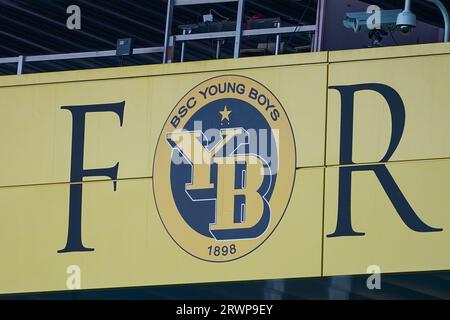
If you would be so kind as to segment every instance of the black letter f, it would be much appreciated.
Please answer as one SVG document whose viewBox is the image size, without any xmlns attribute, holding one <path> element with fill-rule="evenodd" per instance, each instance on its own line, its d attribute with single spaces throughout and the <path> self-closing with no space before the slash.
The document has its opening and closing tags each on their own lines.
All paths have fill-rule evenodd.
<svg viewBox="0 0 450 320">
<path fill-rule="evenodd" d="M 82 183 L 83 177 L 102 176 L 108 177 L 113 180 L 117 179 L 119 163 L 110 168 L 88 169 L 84 169 L 83 165 L 84 161 L 85 122 L 87 112 L 112 112 L 118 115 L 120 122 L 120 126 L 122 126 L 125 101 L 119 103 L 61 107 L 61 109 L 65 109 L 70 111 L 72 115 L 72 139 L 70 189 L 69 218 L 68 229 L 68 236 L 66 245 L 64 249 L 58 250 L 58 253 L 72 252 L 93 251 L 93 248 L 87 248 L 83 246 L 81 233 L 82 227 L 82 221 L 81 217 L 82 211 L 82 191 L 83 187 Z M 116 181 L 113 181 L 114 192 L 116 189 Z"/>
</svg>

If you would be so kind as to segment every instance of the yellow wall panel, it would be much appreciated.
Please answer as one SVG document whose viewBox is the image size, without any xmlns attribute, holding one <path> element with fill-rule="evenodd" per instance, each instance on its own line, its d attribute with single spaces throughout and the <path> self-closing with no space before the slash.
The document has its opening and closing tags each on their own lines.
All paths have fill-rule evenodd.
<svg viewBox="0 0 450 320">
<path fill-rule="evenodd" d="M 381 268 L 381 272 L 396 272 L 438 270 L 450 269 L 450 253 L 448 249 L 450 245 L 450 201 L 448 194 L 450 187 L 450 159 L 442 160 L 413 161 L 387 164 L 387 167 L 408 202 L 423 222 L 434 228 L 444 229 L 437 232 L 417 232 L 410 229 L 402 220 L 373 172 L 369 171 L 353 172 L 352 177 L 351 208 L 353 231 L 366 233 L 361 236 L 327 237 L 336 230 L 338 206 L 339 167 L 326 168 L 325 209 L 324 260 L 324 275 L 364 274 L 369 266 L 377 265 Z"/>
<path fill-rule="evenodd" d="M 61 72 L 54 72 L 19 75 L 4 76 L 0 77 L 0 87 L 19 86 L 37 84 L 45 84 L 65 82 L 74 82 L 135 77 L 170 75 L 192 73 L 201 73 L 220 70 L 227 72 L 232 70 L 262 68 L 281 66 L 302 65 L 325 63 L 327 62 L 328 52 L 315 52 L 313 53 L 307 53 L 271 56 L 265 56 L 234 59 L 207 60 L 190 62 L 163 64 L 159 64 L 114 68 L 104 68 L 92 70 L 77 70 Z"/>
<path fill-rule="evenodd" d="M 225 281 L 319 276 L 321 271 L 321 246 L 323 169 L 298 169 L 296 182 L 289 208 L 274 233 L 254 252 L 237 260 L 224 263 L 205 262 L 186 253 L 170 238 L 162 224 L 154 204 L 151 179 L 118 180 L 117 191 L 113 192 L 111 181 L 87 182 L 83 183 L 83 227 L 82 232 L 84 246 L 96 249 L 91 252 L 56 253 L 65 245 L 67 233 L 69 184 L 0 188 L 0 202 L 2 206 L 2 222 L 0 226 L 0 249 L 3 257 L 0 275 L 0 293 L 66 290 L 67 266 L 78 265 L 81 269 L 81 289 Z"/>
<path fill-rule="evenodd" d="M 163 125 L 173 108 L 186 93 L 201 82 L 224 73 L 220 72 L 210 72 L 175 75 L 133 78 L 7 87 L 0 88 L 2 99 L 2 107 L 0 111 L 0 143 L 2 147 L 0 158 L 0 186 L 41 184 L 70 181 L 72 117 L 68 110 L 61 110 L 61 106 L 86 105 L 125 102 L 123 126 L 120 127 L 119 118 L 111 112 L 102 114 L 98 113 L 87 114 L 86 121 L 84 162 L 85 168 L 102 168 L 112 166 L 119 162 L 118 178 L 150 177 L 155 146 Z M 225 74 L 238 74 L 251 77 L 269 88 L 280 101 L 287 113 L 296 136 L 298 167 L 323 166 L 326 92 L 325 87 L 327 68 L 325 64 L 283 67 L 263 68 L 249 70 L 233 70 Z M 99 180 L 99 176 L 87 179 Z"/>
<path fill-rule="evenodd" d="M 70 181 L 72 130 L 72 116 L 68 110 L 62 110 L 61 106 L 104 104 L 125 101 L 124 124 L 121 128 L 119 118 L 113 113 L 103 113 L 87 114 L 86 119 L 84 163 L 85 168 L 109 167 L 120 161 L 119 177 L 149 177 L 152 152 L 149 145 L 150 129 L 150 112 L 148 95 L 150 90 L 148 78 L 114 80 L 91 82 L 68 83 L 0 88 L 2 103 L 0 122 L 0 141 L 3 151 L 0 155 L 0 163 L 4 166 L 0 170 L 0 185 L 5 186 L 66 182 Z"/>
</svg>

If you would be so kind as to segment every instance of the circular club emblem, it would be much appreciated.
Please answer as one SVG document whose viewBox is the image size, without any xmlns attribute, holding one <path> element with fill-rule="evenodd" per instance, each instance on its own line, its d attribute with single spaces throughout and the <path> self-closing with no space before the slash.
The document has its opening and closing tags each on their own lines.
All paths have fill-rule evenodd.
<svg viewBox="0 0 450 320">
<path fill-rule="evenodd" d="M 226 75 L 210 79 L 196 86 L 180 100 L 165 123 L 157 144 L 153 169 L 153 188 L 158 212 L 167 231 L 174 241 L 189 254 L 203 260 L 215 262 L 226 262 L 245 256 L 261 245 L 273 232 L 281 220 L 290 198 L 295 178 L 296 156 L 294 137 L 289 120 L 280 102 L 265 86 L 250 78 L 234 75 Z"/>
</svg>

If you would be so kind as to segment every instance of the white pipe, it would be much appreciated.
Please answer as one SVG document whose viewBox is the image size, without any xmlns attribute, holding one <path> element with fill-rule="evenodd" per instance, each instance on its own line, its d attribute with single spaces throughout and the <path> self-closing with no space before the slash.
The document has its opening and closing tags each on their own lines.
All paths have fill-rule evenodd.
<svg viewBox="0 0 450 320">
<path fill-rule="evenodd" d="M 444 18 L 445 29 L 444 32 L 444 42 L 449 42 L 450 28 L 450 21 L 449 14 L 446 8 L 443 3 L 439 0 L 425 0 L 432 3 L 436 5 L 440 10 Z M 405 0 L 409 2 L 411 1 L 409 0 Z"/>
<path fill-rule="evenodd" d="M 404 11 L 411 11 L 411 0 L 405 0 L 405 6 Z"/>
</svg>

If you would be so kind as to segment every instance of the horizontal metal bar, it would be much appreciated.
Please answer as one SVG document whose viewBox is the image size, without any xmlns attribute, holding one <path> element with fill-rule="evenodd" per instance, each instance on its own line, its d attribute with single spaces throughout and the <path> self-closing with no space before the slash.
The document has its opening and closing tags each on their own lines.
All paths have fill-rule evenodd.
<svg viewBox="0 0 450 320">
<path fill-rule="evenodd" d="M 19 59 L 19 57 L 7 57 L 5 58 L 0 58 L 0 64 L 14 63 L 18 63 Z"/>
<path fill-rule="evenodd" d="M 133 50 L 133 54 L 143 54 L 156 53 L 160 53 L 164 52 L 164 47 L 162 46 L 160 47 L 155 47 L 141 48 L 137 48 Z"/>
<path fill-rule="evenodd" d="M 255 29 L 247 30 L 243 30 L 242 33 L 243 36 L 250 36 L 265 35 L 280 34 L 293 33 L 308 32 L 312 32 L 316 30 L 316 26 L 314 25 L 307 25 L 303 26 L 297 26 L 287 27 L 273 28 Z"/>
<path fill-rule="evenodd" d="M 185 41 L 198 40 L 211 39 L 226 38 L 235 37 L 236 32 L 234 31 L 226 31 L 224 32 L 215 32 L 203 33 L 193 34 L 177 35 L 173 37 L 175 37 L 175 41 Z"/>
<path fill-rule="evenodd" d="M 317 29 L 315 25 L 307 25 L 303 26 L 294 26 L 290 27 L 270 28 L 260 29 L 242 30 L 242 36 L 251 36 L 279 34 L 293 33 L 308 32 L 313 32 Z M 224 32 L 220 32 L 200 33 L 196 34 L 176 35 L 175 37 L 175 41 L 190 41 L 194 40 L 215 39 L 235 37 L 236 33 L 235 31 L 226 31 Z"/>
<path fill-rule="evenodd" d="M 116 55 L 116 50 L 110 50 L 106 51 L 88 52 L 75 53 L 59 54 L 43 55 L 27 56 L 25 60 L 27 62 L 49 61 L 60 60 L 65 60 L 85 58 L 90 58 L 107 57 Z"/>
<path fill-rule="evenodd" d="M 175 0 L 174 5 L 177 6 L 189 5 L 202 4 L 220 3 L 231 2 L 236 2 L 239 0 Z"/>
<path fill-rule="evenodd" d="M 27 56 L 23 59 L 26 62 L 51 61 L 90 58 L 109 57 L 116 56 L 116 50 L 107 50 L 103 51 L 85 52 L 59 54 L 41 55 Z M 138 54 L 161 53 L 164 51 L 164 47 L 148 47 L 144 48 L 136 48 L 133 50 L 133 54 Z M 0 64 L 14 63 L 18 63 L 20 57 L 9 57 L 5 58 L 0 58 Z"/>
</svg>

